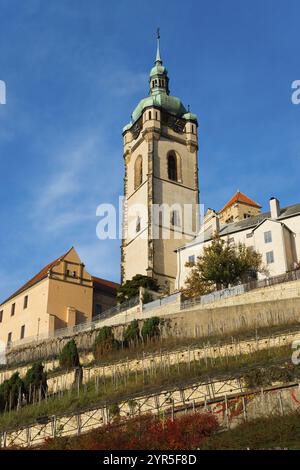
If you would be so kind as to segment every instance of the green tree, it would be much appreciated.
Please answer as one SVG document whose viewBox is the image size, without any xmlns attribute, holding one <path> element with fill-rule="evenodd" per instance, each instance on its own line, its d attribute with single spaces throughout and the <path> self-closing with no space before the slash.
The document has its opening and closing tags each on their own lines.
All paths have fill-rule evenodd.
<svg viewBox="0 0 300 470">
<path fill-rule="evenodd" d="M 9 379 L 4 381 L 0 386 L 0 409 L 1 411 L 13 409 L 17 407 L 18 403 L 21 404 L 22 399 L 24 394 L 24 384 L 22 380 L 19 376 L 19 372 L 15 372 Z"/>
<path fill-rule="evenodd" d="M 252 277 L 253 279 L 253 273 L 260 272 L 267 273 L 266 269 L 262 264 L 262 255 L 241 243 L 237 245 L 231 244 L 215 235 L 212 240 L 211 244 L 203 249 L 203 254 L 197 258 L 196 264 L 192 267 L 188 262 L 186 265 L 192 268 L 190 273 L 185 282 L 185 286 L 182 291 L 185 297 L 193 297 L 203 295 L 217 289 L 227 288 L 231 285 L 235 285 L 246 282 Z"/>
<path fill-rule="evenodd" d="M 120 304 L 126 301 L 139 295 L 139 287 L 143 287 L 150 290 L 156 291 L 160 290 L 156 280 L 145 275 L 137 274 L 131 280 L 127 280 L 123 285 L 119 287 L 117 294 L 117 299 Z"/>
<path fill-rule="evenodd" d="M 160 318 L 158 317 L 152 317 L 145 320 L 142 327 L 141 334 L 144 340 L 147 339 L 156 338 L 154 337 L 159 337 L 160 333 L 159 325 L 160 323 Z"/>
<path fill-rule="evenodd" d="M 43 400 L 45 396 L 47 391 L 47 374 L 44 370 L 44 366 L 41 362 L 37 362 L 28 370 L 25 376 L 24 381 L 24 390 L 27 402 L 28 403 L 33 402 L 35 398 L 39 397 L 39 394 Z"/>
<path fill-rule="evenodd" d="M 108 353 L 114 350 L 119 348 L 120 344 L 114 337 L 113 329 L 111 327 L 105 326 L 99 329 L 99 331 L 95 339 L 93 347 L 93 354 L 96 361 L 100 360 Z"/>
<path fill-rule="evenodd" d="M 73 339 L 66 343 L 61 352 L 59 356 L 59 360 L 60 366 L 64 369 L 65 369 L 69 370 L 79 366 L 80 364 L 79 356 L 76 343 Z"/>
<path fill-rule="evenodd" d="M 137 343 L 140 339 L 139 325 L 137 320 L 133 320 L 127 327 L 124 333 L 123 340 L 124 338 L 124 344 L 127 348 L 131 343 Z"/>
</svg>

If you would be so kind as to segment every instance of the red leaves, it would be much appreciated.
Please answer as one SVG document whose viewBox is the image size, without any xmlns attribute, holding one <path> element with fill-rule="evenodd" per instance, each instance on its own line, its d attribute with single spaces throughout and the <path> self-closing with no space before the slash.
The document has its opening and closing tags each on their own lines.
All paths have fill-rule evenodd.
<svg viewBox="0 0 300 470">
<path fill-rule="evenodd" d="M 171 418 L 164 420 L 159 420 L 152 415 L 146 415 L 138 418 L 130 419 L 118 424 L 111 424 L 93 431 L 80 437 L 48 440 L 44 444 L 43 449 L 72 449 L 95 450 L 136 450 L 140 449 L 153 450 L 183 450 L 196 449 L 205 438 L 209 436 L 217 430 L 218 426 L 217 420 L 213 415 L 206 413 L 196 413 L 179 416 L 173 422 Z"/>
</svg>

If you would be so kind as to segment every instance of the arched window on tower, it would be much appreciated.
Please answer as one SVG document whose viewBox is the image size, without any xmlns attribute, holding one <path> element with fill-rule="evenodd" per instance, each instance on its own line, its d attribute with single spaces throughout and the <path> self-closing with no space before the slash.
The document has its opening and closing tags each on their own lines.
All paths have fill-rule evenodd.
<svg viewBox="0 0 300 470">
<path fill-rule="evenodd" d="M 135 161 L 134 172 L 134 189 L 136 189 L 142 184 L 143 176 L 142 160 L 142 156 L 140 154 Z"/>
<path fill-rule="evenodd" d="M 173 181 L 177 181 L 178 179 L 177 165 L 177 161 L 176 156 L 174 152 L 170 152 L 168 155 L 168 162 L 167 160 L 168 166 L 168 178 Z"/>
</svg>

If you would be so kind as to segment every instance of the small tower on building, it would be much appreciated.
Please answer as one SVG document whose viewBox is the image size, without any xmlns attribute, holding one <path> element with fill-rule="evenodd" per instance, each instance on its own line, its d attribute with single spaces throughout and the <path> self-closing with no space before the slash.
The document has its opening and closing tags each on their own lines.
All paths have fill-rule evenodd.
<svg viewBox="0 0 300 470">
<path fill-rule="evenodd" d="M 247 218 L 255 216 L 261 213 L 261 206 L 243 193 L 238 190 L 236 193 L 226 204 L 219 212 L 219 216 L 221 224 L 226 224 L 239 221 Z"/>
</svg>

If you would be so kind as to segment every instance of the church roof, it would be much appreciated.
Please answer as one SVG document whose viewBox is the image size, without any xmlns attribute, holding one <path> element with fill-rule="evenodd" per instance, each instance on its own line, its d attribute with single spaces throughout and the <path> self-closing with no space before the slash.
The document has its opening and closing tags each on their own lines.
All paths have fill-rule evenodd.
<svg viewBox="0 0 300 470">
<path fill-rule="evenodd" d="M 248 205 L 259 208 L 263 207 L 251 199 L 246 195 L 243 193 L 239 191 L 237 191 L 237 192 L 225 205 L 220 211 L 220 213 L 231 206 L 236 203 L 240 203 Z"/>
<path fill-rule="evenodd" d="M 176 97 L 168 95 L 164 92 L 160 92 L 160 93 L 147 97 L 141 100 L 134 110 L 132 114 L 132 118 L 133 122 L 136 122 L 143 112 L 144 109 L 148 107 L 158 107 L 163 109 L 169 113 L 178 117 L 184 117 L 187 113 L 187 111 L 180 99 Z M 196 117 L 192 118 L 196 120 Z"/>
<path fill-rule="evenodd" d="M 178 97 L 172 96 L 169 93 L 169 89 L 168 82 L 169 84 L 168 72 L 162 61 L 160 51 L 160 36 L 158 30 L 157 43 L 157 50 L 155 63 L 150 72 L 149 80 L 150 86 L 150 90 L 149 95 L 141 100 L 140 101 L 134 110 L 131 117 L 131 122 L 123 128 L 124 132 L 130 128 L 140 117 L 145 109 L 149 107 L 157 107 L 162 109 L 170 114 L 184 119 L 188 121 L 197 121 L 197 116 L 189 112 Z"/>
</svg>

